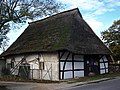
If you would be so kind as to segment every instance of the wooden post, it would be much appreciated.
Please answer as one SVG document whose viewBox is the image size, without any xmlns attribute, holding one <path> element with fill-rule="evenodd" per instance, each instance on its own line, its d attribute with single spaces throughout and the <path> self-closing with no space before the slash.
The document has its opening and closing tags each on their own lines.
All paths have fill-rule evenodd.
<svg viewBox="0 0 120 90">
<path fill-rule="evenodd" d="M 52 79 L 52 63 L 51 65 L 51 81 Z"/>
<path fill-rule="evenodd" d="M 32 80 L 33 78 L 33 64 L 32 66 Z"/>
<path fill-rule="evenodd" d="M 41 68 L 41 81 L 42 79 L 42 74 L 43 76 L 42 70 Z"/>
<path fill-rule="evenodd" d="M 73 79 L 74 77 L 74 54 L 72 54 L 72 67 Z"/>
</svg>

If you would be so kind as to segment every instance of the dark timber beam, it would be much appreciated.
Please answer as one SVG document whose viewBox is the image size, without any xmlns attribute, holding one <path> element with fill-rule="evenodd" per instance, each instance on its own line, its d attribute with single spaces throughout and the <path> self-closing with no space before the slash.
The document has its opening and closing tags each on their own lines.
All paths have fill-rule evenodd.
<svg viewBox="0 0 120 90">
<path fill-rule="evenodd" d="M 73 71 L 72 75 L 73 73 L 73 79 L 74 77 L 74 54 L 72 54 L 72 73 Z"/>
<path fill-rule="evenodd" d="M 64 72 L 66 64 L 66 62 L 70 54 L 70 52 L 69 52 L 65 60 L 63 67 L 62 78 L 63 80 L 64 78 Z"/>
</svg>

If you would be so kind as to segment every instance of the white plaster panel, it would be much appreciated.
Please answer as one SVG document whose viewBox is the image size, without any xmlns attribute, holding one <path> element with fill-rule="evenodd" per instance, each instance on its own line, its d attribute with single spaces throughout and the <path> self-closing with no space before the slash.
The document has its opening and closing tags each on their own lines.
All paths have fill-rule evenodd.
<svg viewBox="0 0 120 90">
<path fill-rule="evenodd" d="M 84 55 L 75 55 L 74 58 L 74 60 L 83 61 L 84 61 L 83 56 Z"/>
<path fill-rule="evenodd" d="M 108 69 L 106 69 L 106 73 L 108 73 Z"/>
<path fill-rule="evenodd" d="M 44 79 L 44 80 L 59 80 L 58 78 L 60 78 L 58 77 L 59 75 L 58 75 L 58 72 L 54 72 L 54 74 L 53 73 L 51 74 L 51 72 L 48 73 L 47 71 L 43 71 L 42 79 Z M 52 75 L 52 76 L 51 76 Z"/>
<path fill-rule="evenodd" d="M 52 72 L 52 80 L 57 80 L 55 81 L 59 80 L 59 75 L 58 71 L 60 70 Z"/>
<path fill-rule="evenodd" d="M 40 79 L 40 70 L 36 69 L 34 69 L 30 72 L 32 72 L 30 76 L 32 77 L 30 78 L 36 79 Z"/>
<path fill-rule="evenodd" d="M 30 55 L 26 57 L 26 61 L 32 61 L 36 60 L 37 57 L 38 59 L 38 54 L 33 54 L 31 55 Z"/>
<path fill-rule="evenodd" d="M 107 56 L 103 56 L 104 61 L 108 61 L 106 57 Z"/>
<path fill-rule="evenodd" d="M 54 62 L 52 61 L 56 62 L 59 61 L 58 56 L 58 54 L 56 53 L 47 53 L 45 54 L 46 53 L 42 54 L 44 61 Z"/>
<path fill-rule="evenodd" d="M 104 74 L 105 73 L 105 69 L 101 69 L 103 70 L 100 70 L 100 74 Z"/>
<path fill-rule="evenodd" d="M 65 52 L 61 59 L 62 60 L 66 60 L 66 57 L 68 61 L 69 60 L 72 60 L 72 54 L 70 54 L 68 58 L 67 57 L 68 56 L 69 52 Z"/>
<path fill-rule="evenodd" d="M 103 62 L 103 59 L 101 57 L 100 62 Z"/>
<path fill-rule="evenodd" d="M 72 54 L 70 54 L 68 58 L 67 59 L 67 60 L 72 61 Z"/>
<path fill-rule="evenodd" d="M 17 56 L 19 55 L 13 57 L 16 59 L 14 60 L 18 62 L 21 61 L 24 56 L 21 55 Z"/>
<path fill-rule="evenodd" d="M 38 58 L 38 54 L 33 54 L 27 55 L 26 59 L 27 61 L 30 65 L 30 69 L 34 69 L 30 71 L 30 77 L 35 79 L 39 79 L 43 77 L 46 73 L 47 73 L 47 75 L 43 78 L 46 80 L 50 80 L 49 75 L 52 75 L 52 80 L 59 80 L 59 64 L 58 60 L 59 62 L 58 58 L 58 54 L 56 53 L 45 53 L 41 55 L 40 54 L 40 59 L 41 61 L 41 57 L 42 55 L 42 61 L 44 61 L 44 64 L 45 68 L 46 69 L 42 70 L 42 77 L 41 76 L 41 71 L 37 70 L 39 69 L 39 66 L 38 61 L 37 63 L 34 59 Z M 15 61 L 15 65 L 19 63 L 20 59 L 21 61 L 23 57 L 22 55 L 16 55 L 15 57 L 14 55 Z M 11 57 L 7 59 L 7 62 L 10 62 L 12 57 Z M 52 64 L 52 68 L 50 70 L 50 68 Z M 14 71 L 16 72 L 19 70 Z M 48 72 L 50 73 L 48 74 L 47 71 Z M 33 76 L 34 77 L 31 76 L 32 74 Z M 35 61 L 30 61 L 33 60 Z M 16 74 L 15 72 L 14 74 Z"/>
<path fill-rule="evenodd" d="M 46 72 L 48 71 L 44 70 L 42 72 L 42 79 L 49 80 L 50 80 L 49 75 L 49 74 L 51 74 Z"/>
<path fill-rule="evenodd" d="M 51 78 L 52 78 L 52 80 L 59 80 L 59 68 L 58 68 L 59 67 L 59 62 L 45 62 L 44 66 L 45 65 L 45 69 L 43 70 L 43 77 L 46 74 L 46 76 L 44 77 L 45 80 L 51 80 Z M 52 74 L 52 77 L 51 77 Z M 52 70 L 52 71 L 51 71 Z M 47 73 L 47 74 L 46 73 Z"/>
<path fill-rule="evenodd" d="M 105 63 L 106 67 L 107 69 L 108 67 L 108 63 Z"/>
<path fill-rule="evenodd" d="M 52 62 L 44 62 L 44 70 L 47 70 L 51 68 L 52 66 Z"/>
<path fill-rule="evenodd" d="M 59 73 L 59 62 L 53 62 L 52 64 L 52 68 L 54 71 L 58 71 Z"/>
<path fill-rule="evenodd" d="M 6 58 L 6 63 L 11 63 L 11 59 L 9 57 L 7 60 Z"/>
<path fill-rule="evenodd" d="M 65 69 L 66 70 L 72 70 L 72 62 L 66 62 Z M 64 62 L 60 62 L 60 70 L 64 70 L 63 69 Z"/>
<path fill-rule="evenodd" d="M 39 63 L 37 62 L 32 62 L 28 63 L 30 64 L 30 69 L 39 69 Z"/>
<path fill-rule="evenodd" d="M 100 63 L 100 68 L 105 68 L 104 65 L 104 63 Z"/>
<path fill-rule="evenodd" d="M 64 70 L 63 69 L 64 62 L 60 62 L 60 70 Z"/>
<path fill-rule="evenodd" d="M 64 79 L 73 78 L 72 73 L 72 71 L 66 71 L 68 72 L 64 72 Z"/>
<path fill-rule="evenodd" d="M 84 69 L 84 62 L 74 62 L 74 69 Z"/>
<path fill-rule="evenodd" d="M 107 56 L 103 56 L 100 60 L 100 62 L 101 62 L 108 61 L 106 57 Z M 103 60 L 104 60 L 105 61 L 103 61 Z"/>
<path fill-rule="evenodd" d="M 74 77 L 84 77 L 84 71 L 74 71 Z"/>
<path fill-rule="evenodd" d="M 64 72 L 60 72 L 60 77 L 62 80 L 62 73 Z"/>
<path fill-rule="evenodd" d="M 72 62 L 66 62 L 65 69 L 66 70 L 72 70 Z"/>
<path fill-rule="evenodd" d="M 69 53 L 67 52 L 65 52 L 63 56 L 62 55 L 61 60 L 66 60 L 66 58 Z"/>
<path fill-rule="evenodd" d="M 47 80 L 51 80 L 52 78 L 52 77 L 51 74 L 52 76 L 51 71 L 47 72 L 47 70 L 43 70 L 42 75 L 42 79 Z"/>
</svg>

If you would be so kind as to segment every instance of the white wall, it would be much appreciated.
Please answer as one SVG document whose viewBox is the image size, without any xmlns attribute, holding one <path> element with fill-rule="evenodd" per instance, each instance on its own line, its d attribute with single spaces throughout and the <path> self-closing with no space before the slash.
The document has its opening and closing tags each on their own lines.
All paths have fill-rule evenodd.
<svg viewBox="0 0 120 90">
<path fill-rule="evenodd" d="M 56 53 L 44 53 L 40 54 L 31 54 L 26 56 L 26 60 L 28 64 L 29 62 L 30 66 L 30 70 L 31 68 L 30 73 L 30 78 L 37 79 L 39 79 L 52 80 L 50 79 L 55 80 L 59 80 L 59 69 L 58 54 Z M 15 60 L 15 65 L 19 63 L 22 59 L 24 56 L 22 55 L 16 55 L 14 56 Z M 37 58 L 39 57 L 41 62 L 44 62 L 44 70 L 39 70 L 39 64 Z M 7 63 L 10 63 L 12 58 L 14 57 L 10 57 L 6 59 Z M 17 75 L 18 73 L 18 68 L 13 74 Z"/>
<path fill-rule="evenodd" d="M 81 55 L 75 55 L 74 58 L 74 60 L 78 61 L 82 61 L 80 62 L 74 62 L 74 69 L 84 69 L 84 58 L 83 57 L 85 56 Z M 84 70 L 80 71 L 74 71 L 74 77 L 84 77 Z"/>
</svg>

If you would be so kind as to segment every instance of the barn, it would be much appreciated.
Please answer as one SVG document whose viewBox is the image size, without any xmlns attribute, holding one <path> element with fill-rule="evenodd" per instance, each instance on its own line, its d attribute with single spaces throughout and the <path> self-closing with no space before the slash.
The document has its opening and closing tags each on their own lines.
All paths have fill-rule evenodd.
<svg viewBox="0 0 120 90">
<path fill-rule="evenodd" d="M 4 52 L 0 55 L 6 59 L 6 68 L 10 68 L 11 74 L 16 75 L 18 75 L 25 78 L 37 79 L 52 80 L 59 80 L 72 78 L 88 76 L 91 74 L 89 73 L 94 73 L 95 75 L 108 73 L 109 71 L 109 62 L 111 59 L 111 53 L 110 51 L 103 43 L 84 20 L 78 8 L 77 8 L 63 12 L 57 14 L 46 18 L 44 19 L 29 23 L 29 25 L 24 31 L 10 47 Z"/>
</svg>

